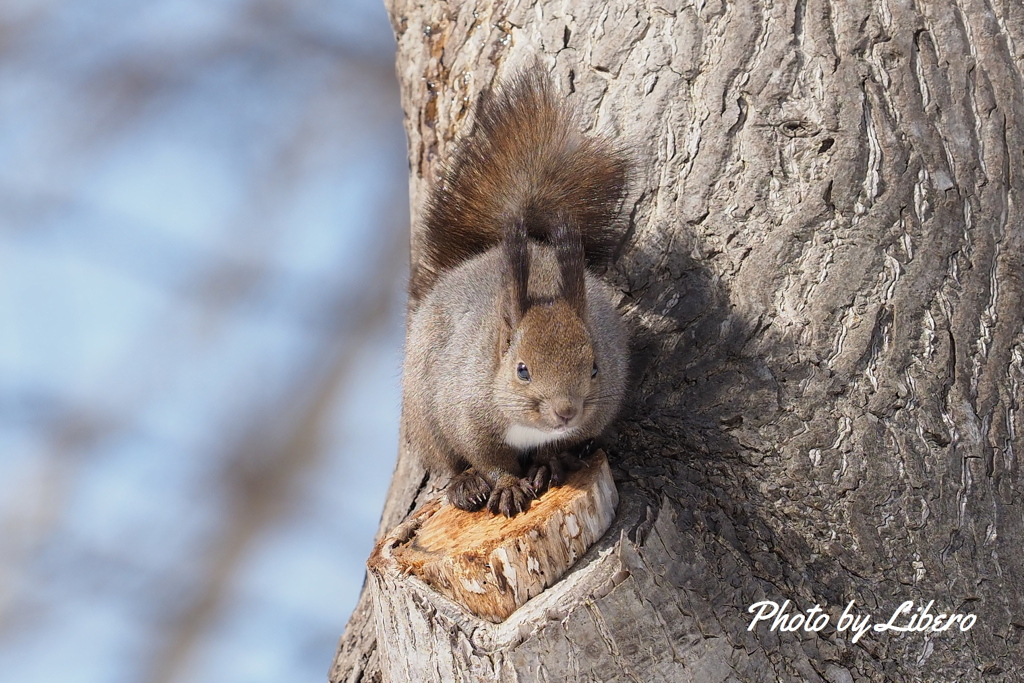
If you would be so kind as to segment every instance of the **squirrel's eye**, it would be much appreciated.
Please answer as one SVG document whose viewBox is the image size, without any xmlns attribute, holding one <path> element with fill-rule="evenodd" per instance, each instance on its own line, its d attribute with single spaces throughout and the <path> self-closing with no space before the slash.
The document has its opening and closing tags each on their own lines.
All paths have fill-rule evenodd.
<svg viewBox="0 0 1024 683">
<path fill-rule="evenodd" d="M 520 362 L 517 367 L 517 375 L 519 379 L 524 381 L 529 382 L 531 378 L 529 371 L 525 363 Z"/>
<path fill-rule="evenodd" d="M 598 372 L 598 367 L 595 360 L 593 365 L 591 377 L 593 378 L 597 376 Z"/>
</svg>

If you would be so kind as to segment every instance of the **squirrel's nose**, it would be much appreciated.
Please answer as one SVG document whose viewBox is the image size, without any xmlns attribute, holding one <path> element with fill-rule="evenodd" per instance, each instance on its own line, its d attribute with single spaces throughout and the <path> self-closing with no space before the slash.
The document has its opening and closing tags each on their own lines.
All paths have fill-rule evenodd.
<svg viewBox="0 0 1024 683">
<path fill-rule="evenodd" d="M 552 401 L 551 406 L 552 411 L 560 427 L 566 425 L 579 413 L 577 408 L 569 398 L 564 399 L 559 399 Z"/>
</svg>

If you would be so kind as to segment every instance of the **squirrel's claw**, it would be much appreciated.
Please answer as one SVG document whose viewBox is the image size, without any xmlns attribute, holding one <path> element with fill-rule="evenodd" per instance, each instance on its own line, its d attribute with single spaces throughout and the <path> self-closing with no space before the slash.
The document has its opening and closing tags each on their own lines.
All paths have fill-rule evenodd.
<svg viewBox="0 0 1024 683">
<path fill-rule="evenodd" d="M 547 490 L 551 479 L 551 469 L 545 464 L 534 464 L 529 468 L 526 478 L 532 488 L 539 495 Z"/>
<path fill-rule="evenodd" d="M 456 507 L 468 511 L 476 511 L 482 509 L 492 493 L 492 486 L 485 478 L 474 469 L 470 468 L 453 478 L 447 488 L 447 495 L 449 502 Z"/>
<path fill-rule="evenodd" d="M 550 487 L 561 486 L 568 478 L 569 474 L 581 468 L 584 463 L 572 453 L 563 452 L 555 455 L 537 458 L 528 471 L 527 479 L 535 490 L 542 493 Z"/>
<path fill-rule="evenodd" d="M 487 507 L 492 514 L 501 514 L 509 518 L 527 510 L 530 506 L 530 501 L 538 496 L 528 481 L 517 478 L 511 478 L 507 480 L 503 477 L 494 487 L 487 502 Z"/>
</svg>

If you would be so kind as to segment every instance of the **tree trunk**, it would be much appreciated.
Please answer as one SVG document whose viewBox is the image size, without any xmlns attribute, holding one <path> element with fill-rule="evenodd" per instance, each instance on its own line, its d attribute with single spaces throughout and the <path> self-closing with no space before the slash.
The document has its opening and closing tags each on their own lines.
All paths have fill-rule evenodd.
<svg viewBox="0 0 1024 683">
<path fill-rule="evenodd" d="M 620 308 L 633 327 L 634 390 L 609 455 L 623 502 L 602 554 L 594 552 L 570 573 L 567 603 L 509 633 L 484 632 L 439 612 L 432 627 L 449 631 L 452 651 L 439 654 L 456 679 L 525 681 L 992 680 L 1015 675 L 1024 658 L 1024 521 L 1021 486 L 1024 294 L 1021 280 L 1024 10 L 1018 0 L 700 2 L 419 3 L 391 0 L 411 159 L 413 216 L 420 208 L 437 161 L 471 125 L 475 97 L 521 63 L 541 63 L 596 130 L 609 132 L 632 149 L 636 168 L 625 206 L 632 234 L 609 276 L 623 294 Z M 364 595 L 341 642 L 331 681 L 381 680 L 370 608 Z M 389 530 L 435 491 L 404 449 L 381 526 Z M 884 625 L 904 601 L 914 601 L 912 611 L 892 618 L 901 627 L 931 599 L 930 614 L 964 614 L 948 631 L 852 633 L 841 618 L 843 611 Z M 785 630 L 799 621 L 770 619 L 751 625 L 753 603 L 786 601 L 790 618 L 819 607 L 829 621 L 821 631 Z"/>
</svg>

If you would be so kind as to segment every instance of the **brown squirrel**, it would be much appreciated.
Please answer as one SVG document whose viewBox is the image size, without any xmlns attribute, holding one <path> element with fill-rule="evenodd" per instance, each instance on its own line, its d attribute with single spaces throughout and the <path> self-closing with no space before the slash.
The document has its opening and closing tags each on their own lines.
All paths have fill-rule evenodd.
<svg viewBox="0 0 1024 683">
<path fill-rule="evenodd" d="M 549 485 L 558 486 L 580 462 L 572 452 L 601 434 L 617 414 L 625 389 L 629 344 L 624 324 L 612 303 L 611 289 L 586 268 L 606 262 L 620 239 L 614 226 L 626 186 L 627 164 L 624 155 L 605 140 L 580 133 L 577 120 L 555 92 L 545 73 L 535 68 L 520 73 L 483 98 L 477 110 L 474 133 L 459 143 L 431 191 L 425 215 L 423 255 L 410 280 L 411 306 L 403 374 L 403 432 L 427 467 L 452 473 L 446 496 L 453 505 L 471 511 L 484 507 L 510 517 L 525 510 Z"/>
</svg>

